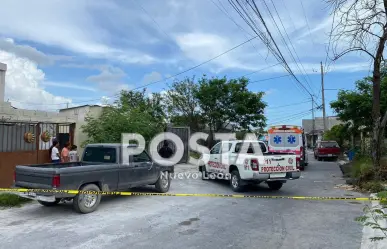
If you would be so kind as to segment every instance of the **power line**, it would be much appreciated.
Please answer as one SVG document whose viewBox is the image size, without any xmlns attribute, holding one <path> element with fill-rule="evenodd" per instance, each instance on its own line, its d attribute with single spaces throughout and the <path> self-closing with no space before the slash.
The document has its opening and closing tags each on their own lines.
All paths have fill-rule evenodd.
<svg viewBox="0 0 387 249">
<path fill-rule="evenodd" d="M 263 1 L 273 21 L 287 48 L 290 54 L 298 69 L 301 73 L 302 74 L 305 81 L 313 93 L 313 90 L 307 79 L 306 79 L 304 74 L 305 72 L 310 81 L 310 79 L 305 69 L 301 63 L 301 68 L 299 66 L 299 65 L 293 54 L 289 48 L 289 47 L 276 22 L 274 17 L 271 12 L 265 0 Z M 271 0 L 271 2 L 273 6 L 278 18 L 292 48 L 299 62 L 301 61 L 297 53 L 289 36 L 284 26 L 280 16 L 275 5 L 273 0 Z M 301 69 L 302 68 L 304 70 L 304 73 Z"/>
<path fill-rule="evenodd" d="M 150 85 L 151 85 L 164 82 L 170 79 L 172 79 L 178 76 L 195 69 L 216 59 L 238 48 L 251 41 L 252 40 L 257 38 L 257 36 L 255 36 L 229 49 L 222 53 L 203 62 L 190 68 L 161 80 L 156 81 L 131 89 L 131 91 L 132 91 L 144 88 Z M 51 104 L 38 104 L 40 103 L 33 104 L 35 103 L 18 102 L 21 103 L 35 105 L 63 105 L 67 104 L 67 102 L 65 103 Z M 100 98 L 95 98 L 97 99 L 92 99 L 85 101 L 74 102 L 70 104 L 72 104 L 85 103 L 93 101 L 98 101 L 102 99 Z M 119 93 L 109 96 L 105 96 L 108 97 L 116 97 L 120 94 Z"/>
<path fill-rule="evenodd" d="M 301 118 L 307 116 L 312 113 L 312 110 L 310 110 L 308 111 L 299 113 L 285 119 L 273 121 L 272 123 L 266 125 L 269 126 L 276 124 L 281 123 L 285 121 L 288 121 Z"/>
<path fill-rule="evenodd" d="M 215 0 L 211 0 L 212 3 L 227 17 L 241 30 L 246 33 L 251 37 L 255 36 L 251 34 L 247 31 L 233 19 L 221 2 L 222 1 L 218 0 L 219 4 L 218 6 L 214 1 Z M 263 58 L 265 57 L 263 56 L 262 56 L 257 47 L 252 43 L 251 44 L 257 51 L 259 55 Z M 223 9 L 219 6 L 220 4 L 223 8 Z M 244 36 L 247 38 L 249 37 Z"/>
<path fill-rule="evenodd" d="M 308 101 L 299 102 L 295 103 L 293 103 L 286 105 L 276 106 L 268 108 L 267 109 L 269 110 L 281 108 L 291 106 L 297 105 L 305 103 L 308 103 L 312 100 L 308 100 Z"/>
<path fill-rule="evenodd" d="M 255 3 L 255 0 L 251 1 L 254 7 L 251 5 L 250 1 L 246 1 L 245 4 L 250 6 L 251 9 L 256 13 L 258 17 L 265 29 L 266 33 L 259 29 L 254 21 L 251 17 L 246 9 L 242 6 L 238 0 L 229 0 L 229 2 L 238 13 L 241 17 L 251 28 L 257 35 L 268 49 L 274 56 L 279 62 L 282 62 L 285 69 L 296 81 L 299 86 L 311 96 L 313 96 L 298 79 L 294 74 L 292 70 L 289 66 L 277 44 L 271 34 L 270 30 L 269 30 L 263 17 Z M 275 44 L 273 48 L 271 44 Z M 236 6 L 239 5 L 239 9 L 238 6 Z"/>
<path fill-rule="evenodd" d="M 146 10 L 138 1 L 134 0 L 131 0 L 136 4 L 137 4 L 142 11 L 151 19 L 162 33 L 164 33 L 165 36 L 169 39 L 173 41 L 175 40 L 173 39 L 163 30 L 159 24 Z"/>
<path fill-rule="evenodd" d="M 277 76 L 264 79 L 254 81 L 250 82 L 248 82 L 248 84 L 261 82 L 275 79 L 280 78 L 291 76 L 288 74 L 285 75 Z"/>
</svg>

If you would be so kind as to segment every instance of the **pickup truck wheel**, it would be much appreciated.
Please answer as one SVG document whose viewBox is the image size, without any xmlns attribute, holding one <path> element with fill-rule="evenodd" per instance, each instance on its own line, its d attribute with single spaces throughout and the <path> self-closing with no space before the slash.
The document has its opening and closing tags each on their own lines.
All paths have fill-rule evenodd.
<svg viewBox="0 0 387 249">
<path fill-rule="evenodd" d="M 54 201 L 56 202 L 47 202 L 38 200 L 38 202 L 42 205 L 47 207 L 56 206 L 61 200 L 62 199 L 58 198 Z"/>
<path fill-rule="evenodd" d="M 241 184 L 242 180 L 241 180 L 239 172 L 236 170 L 235 170 L 231 172 L 231 176 L 230 183 L 231 187 L 234 192 L 242 192 L 243 190 L 243 186 Z"/>
<path fill-rule="evenodd" d="M 83 214 L 90 213 L 96 210 L 100 203 L 101 199 L 101 195 L 99 194 L 79 194 L 74 197 L 73 204 L 74 209 L 78 212 Z M 93 184 L 88 184 L 81 188 L 80 190 L 85 191 L 100 191 L 99 187 L 97 185 Z"/>
<path fill-rule="evenodd" d="M 278 190 L 282 188 L 283 184 L 282 182 L 277 181 L 273 181 L 271 182 L 267 182 L 268 186 L 271 190 Z"/>
<path fill-rule="evenodd" d="M 155 185 L 157 191 L 161 193 L 165 193 L 169 191 L 170 185 L 170 179 L 169 174 L 160 174 L 160 176 L 158 180 Z"/>
<path fill-rule="evenodd" d="M 318 162 L 319 161 L 322 161 L 322 158 L 321 157 L 317 157 Z"/>
</svg>

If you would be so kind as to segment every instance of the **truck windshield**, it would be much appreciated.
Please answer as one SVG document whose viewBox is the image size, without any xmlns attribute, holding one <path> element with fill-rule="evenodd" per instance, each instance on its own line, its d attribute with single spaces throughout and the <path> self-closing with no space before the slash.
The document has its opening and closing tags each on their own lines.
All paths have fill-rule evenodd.
<svg viewBox="0 0 387 249">
<path fill-rule="evenodd" d="M 115 148 L 99 147 L 87 147 L 84 154 L 82 162 L 83 161 L 88 162 L 107 163 L 116 163 L 116 152 Z"/>
<path fill-rule="evenodd" d="M 321 142 L 321 148 L 337 148 L 339 147 L 337 143 L 335 142 Z"/>
<path fill-rule="evenodd" d="M 243 144 L 241 143 L 237 143 L 235 147 L 235 153 L 239 153 L 241 149 Z M 247 152 L 249 154 L 254 154 L 254 148 L 252 144 L 250 144 L 248 149 Z M 266 148 L 264 144 L 260 143 L 259 144 L 261 151 L 260 151 L 256 153 L 261 153 L 266 151 Z M 257 144 L 256 142 L 255 144 Z"/>
</svg>

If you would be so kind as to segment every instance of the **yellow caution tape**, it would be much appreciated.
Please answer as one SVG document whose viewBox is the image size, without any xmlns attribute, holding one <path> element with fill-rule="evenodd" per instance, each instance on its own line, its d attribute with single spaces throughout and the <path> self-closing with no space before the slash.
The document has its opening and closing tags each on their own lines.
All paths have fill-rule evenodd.
<svg viewBox="0 0 387 249">
<path fill-rule="evenodd" d="M 111 195 L 139 196 L 169 196 L 200 197 L 214 197 L 237 198 L 251 198 L 274 199 L 284 199 L 307 200 L 347 200 L 366 201 L 387 200 L 387 198 L 381 198 L 359 197 L 326 197 L 304 196 L 273 196 L 251 195 L 229 194 L 199 194 L 177 193 L 161 193 L 139 192 L 110 191 L 93 191 L 71 190 L 66 190 L 44 189 L 25 189 L 21 188 L 17 189 L 7 188 L 0 188 L 0 192 L 12 192 L 45 193 L 54 193 L 79 194 L 88 194 Z"/>
</svg>

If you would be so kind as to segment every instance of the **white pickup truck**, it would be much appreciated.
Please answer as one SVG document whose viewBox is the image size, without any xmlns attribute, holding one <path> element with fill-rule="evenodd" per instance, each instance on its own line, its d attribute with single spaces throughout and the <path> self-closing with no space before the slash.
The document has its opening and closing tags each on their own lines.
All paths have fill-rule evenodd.
<svg viewBox="0 0 387 249">
<path fill-rule="evenodd" d="M 286 181 L 300 178 L 300 164 L 299 160 L 295 154 L 287 153 L 277 153 L 269 152 L 266 144 L 261 141 L 251 141 L 235 140 L 233 141 L 223 141 L 216 144 L 210 151 L 210 155 L 202 155 L 199 169 L 202 173 L 202 179 L 213 179 L 220 178 L 230 180 L 230 184 L 233 191 L 238 192 L 243 191 L 245 185 L 252 183 L 257 183 L 266 182 L 271 190 L 279 190 Z M 247 153 L 242 153 L 241 149 L 244 142 L 250 147 L 242 147 L 247 149 Z M 254 148 L 260 148 L 261 153 L 255 152 Z M 230 177 L 223 177 L 228 175 Z M 217 177 L 221 175 L 222 177 Z"/>
</svg>

